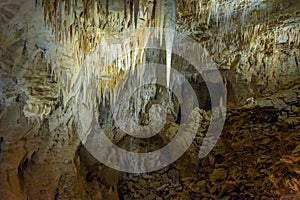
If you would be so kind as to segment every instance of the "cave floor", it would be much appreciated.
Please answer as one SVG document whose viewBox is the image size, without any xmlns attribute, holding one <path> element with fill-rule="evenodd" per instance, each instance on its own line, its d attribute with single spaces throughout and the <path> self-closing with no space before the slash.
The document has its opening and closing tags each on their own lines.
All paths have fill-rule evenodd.
<svg viewBox="0 0 300 200">
<path fill-rule="evenodd" d="M 198 160 L 198 166 L 193 168 L 183 164 L 189 158 L 187 153 L 170 166 L 158 171 L 146 174 L 131 174 L 123 173 L 122 178 L 120 178 L 118 187 L 120 199 L 235 199 L 269 199 L 292 200 L 300 199 L 300 126 L 298 114 L 292 114 L 293 111 L 287 112 L 289 117 L 282 117 L 282 112 L 268 106 L 254 106 L 250 108 L 248 107 L 229 109 L 228 111 L 227 118 L 223 132 L 217 144 L 209 155 L 202 159 Z M 285 94 L 290 93 L 287 89 L 282 91 Z M 291 104 L 299 104 L 298 101 Z"/>
</svg>

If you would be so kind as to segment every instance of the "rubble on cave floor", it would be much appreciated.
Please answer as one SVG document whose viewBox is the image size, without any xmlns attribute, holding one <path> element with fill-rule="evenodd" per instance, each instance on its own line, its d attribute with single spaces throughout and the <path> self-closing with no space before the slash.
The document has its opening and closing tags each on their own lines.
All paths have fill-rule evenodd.
<svg viewBox="0 0 300 200">
<path fill-rule="evenodd" d="M 241 107 L 228 110 L 226 123 L 222 134 L 217 144 L 207 157 L 198 161 L 198 165 L 192 168 L 188 165 L 191 160 L 187 153 L 170 166 L 158 171 L 145 174 L 128 174 L 124 173 L 121 177 L 119 183 L 119 193 L 120 199 L 195 199 L 265 199 L 296 200 L 300 199 L 300 121 L 299 116 L 300 112 L 299 108 L 300 102 L 300 85 L 295 83 L 293 87 L 283 89 L 275 94 L 256 99 L 253 103 Z M 199 152 L 193 152 L 195 155 Z"/>
</svg>

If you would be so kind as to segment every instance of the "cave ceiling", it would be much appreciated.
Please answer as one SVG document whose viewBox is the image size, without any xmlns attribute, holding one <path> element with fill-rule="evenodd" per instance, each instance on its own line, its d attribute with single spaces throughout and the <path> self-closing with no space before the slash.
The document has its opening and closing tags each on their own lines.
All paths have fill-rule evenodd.
<svg viewBox="0 0 300 200">
<path fill-rule="evenodd" d="M 281 76 L 281 74 L 294 72 L 294 68 L 290 66 L 288 71 L 272 67 L 272 63 L 282 60 L 282 51 L 295 57 L 290 59 L 297 65 L 299 49 L 299 3 L 289 0 L 261 0 L 257 1 L 251 0 L 202 1 L 196 0 L 189 1 L 135 0 L 99 1 L 77 0 L 42 0 L 30 1 L 12 0 L 10 1 L 1 1 L 0 6 L 1 11 L 0 15 L 1 67 L 3 74 L 10 73 L 15 77 L 18 90 L 22 91 L 26 97 L 27 106 L 23 109 L 28 117 L 45 116 L 51 112 L 58 103 L 66 106 L 76 94 L 75 83 L 82 82 L 81 87 L 85 88 L 89 86 L 83 86 L 86 81 L 81 78 L 82 70 L 82 64 L 88 55 L 100 46 L 103 38 L 112 43 L 120 44 L 124 41 L 114 41 L 112 35 L 127 31 L 134 31 L 139 28 L 154 27 L 158 29 L 157 36 L 162 37 L 164 28 L 170 28 L 200 43 L 210 54 L 219 69 L 224 70 L 232 70 L 236 73 L 241 74 L 247 83 L 257 82 L 260 86 L 264 81 L 269 81 L 270 88 L 279 85 L 272 76 Z M 97 69 L 84 70 L 87 74 L 99 71 L 97 77 L 101 79 L 109 74 L 115 78 L 102 81 L 98 94 L 103 97 L 122 76 L 125 71 L 137 65 L 123 60 L 122 64 L 115 63 L 108 66 L 104 63 L 97 64 Z M 139 53 L 127 55 L 126 61 L 136 62 L 142 59 L 144 50 L 142 46 Z M 136 47 L 141 40 L 148 39 L 145 35 L 137 33 L 129 45 Z M 279 52 L 280 55 L 275 54 L 265 60 L 264 56 L 272 52 Z M 173 37 L 166 34 L 166 41 L 171 41 Z M 255 62 L 258 67 L 249 67 Z M 1 98 L 7 99 L 4 91 Z M 114 54 L 114 49 L 109 53 Z M 166 58 L 168 63 L 168 54 Z M 102 51 L 110 51 L 106 49 Z"/>
</svg>

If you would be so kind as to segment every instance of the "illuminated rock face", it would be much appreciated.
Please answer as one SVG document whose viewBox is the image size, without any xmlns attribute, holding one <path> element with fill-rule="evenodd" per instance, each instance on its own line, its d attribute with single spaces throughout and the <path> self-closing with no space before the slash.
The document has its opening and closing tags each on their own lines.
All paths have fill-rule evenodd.
<svg viewBox="0 0 300 200">
<path fill-rule="evenodd" d="M 0 2 L 0 178 L 0 197 L 4 199 L 112 199 L 117 197 L 118 172 L 105 167 L 93 159 L 82 146 L 77 134 L 78 126 L 87 132 L 95 114 L 108 131 L 113 128 L 109 106 L 113 88 L 127 70 L 146 59 L 156 63 L 170 64 L 170 55 L 163 52 L 154 53 L 141 51 L 127 55 L 123 62 L 109 66 L 99 62 L 99 68 L 83 70 L 82 65 L 84 59 L 109 35 L 137 27 L 158 26 L 157 38 L 162 36 L 164 27 L 174 29 L 183 34 L 188 35 L 206 48 L 217 65 L 227 84 L 229 106 L 243 105 L 249 97 L 255 99 L 263 95 L 272 96 L 279 88 L 291 86 L 300 74 L 300 37 L 300 23 L 299 3 L 284 1 L 201 1 L 177 1 L 177 11 L 172 1 L 147 1 L 127 1 L 126 6 L 123 1 L 114 1 L 108 5 L 108 17 L 105 1 L 75 1 L 69 0 L 63 1 L 44 1 L 44 6 L 40 1 L 36 6 L 34 1 L 12 1 L 10 3 Z M 169 107 L 168 120 L 177 122 L 179 109 L 176 100 L 168 99 L 169 93 L 156 86 L 146 88 L 137 101 L 136 105 L 144 106 L 144 110 L 136 116 L 141 124 L 148 122 L 148 106 L 158 103 Z M 189 72 L 188 64 L 172 55 L 172 62 L 178 72 L 188 71 L 188 77 L 197 93 L 204 109 L 209 109 L 209 103 L 203 80 L 198 77 L 194 78 L 193 70 Z M 298 102 L 299 94 L 290 95 L 288 102 L 261 102 L 261 107 L 267 107 L 267 103 L 279 110 L 291 108 L 287 113 L 298 113 L 298 108 L 293 99 Z M 96 96 L 89 96 L 88 84 L 96 69 L 99 75 L 112 77 L 102 81 Z M 298 117 L 279 116 L 286 123 L 297 123 Z M 123 141 L 125 133 L 120 133 L 116 139 L 125 147 L 130 144 Z M 73 116 L 76 109 L 80 111 L 86 109 L 86 113 L 79 119 Z M 135 36 L 133 45 L 137 45 L 140 40 L 147 39 L 146 35 Z M 167 36 L 169 49 L 172 35 Z M 156 102 L 152 99 L 158 94 L 160 99 Z M 91 113 L 91 106 L 95 106 L 95 113 Z M 121 43 L 108 38 L 108 42 Z M 55 11 L 54 2 L 59 2 Z M 98 106 L 106 101 L 105 107 Z M 172 25 L 174 17 L 177 23 Z"/>
</svg>

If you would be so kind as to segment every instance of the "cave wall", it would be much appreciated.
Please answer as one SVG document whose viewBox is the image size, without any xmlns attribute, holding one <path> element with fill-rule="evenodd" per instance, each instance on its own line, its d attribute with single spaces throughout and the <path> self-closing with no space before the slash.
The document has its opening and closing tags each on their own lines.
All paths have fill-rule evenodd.
<svg viewBox="0 0 300 200">
<path fill-rule="evenodd" d="M 241 10 L 237 12 L 228 19 L 221 15 L 219 20 L 217 16 L 211 18 L 216 19 L 208 26 L 203 24 L 199 27 L 195 26 L 192 30 L 192 37 L 206 47 L 218 66 L 224 73 L 228 85 L 230 84 L 235 97 L 234 103 L 237 103 L 251 97 L 257 97 L 264 95 L 271 94 L 282 86 L 287 85 L 299 78 L 299 19 L 299 3 L 290 1 L 284 1 L 274 2 L 270 1 L 268 5 L 261 4 L 265 9 L 249 12 L 246 11 L 255 8 L 251 6 L 240 7 Z M 221 13 L 222 6 L 215 6 Z M 193 27 L 192 20 L 190 26 Z"/>
</svg>

